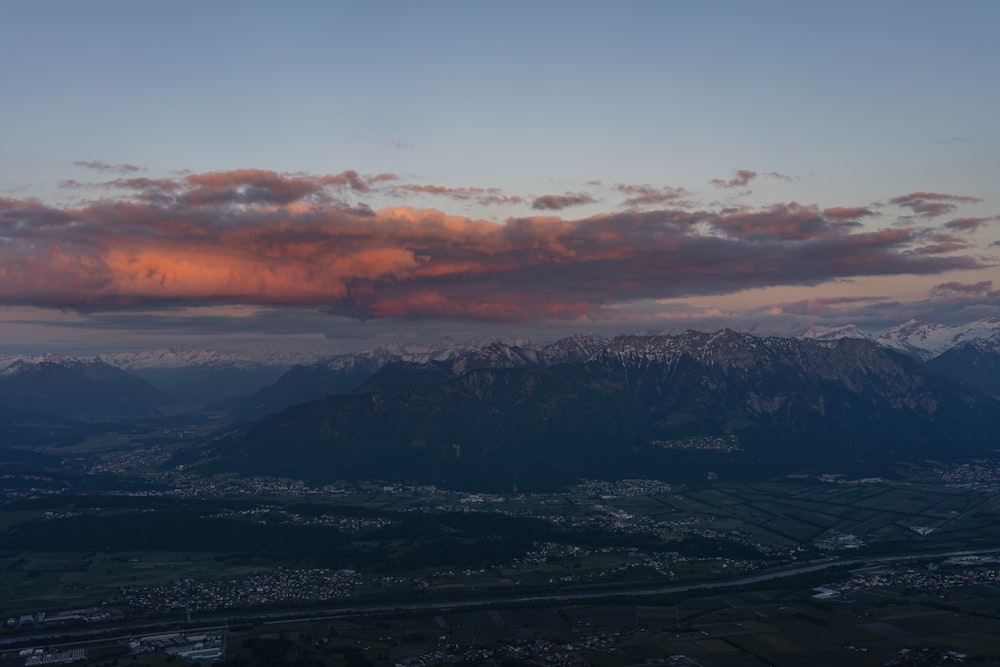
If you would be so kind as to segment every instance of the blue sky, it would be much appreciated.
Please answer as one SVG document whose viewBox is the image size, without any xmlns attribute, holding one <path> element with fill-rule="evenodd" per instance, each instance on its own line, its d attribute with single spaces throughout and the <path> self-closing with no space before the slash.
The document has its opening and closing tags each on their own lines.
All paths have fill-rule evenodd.
<svg viewBox="0 0 1000 667">
<path fill-rule="evenodd" d="M 586 2 L 474 3 L 10 2 L 2 7 L 0 55 L 4 86 L 0 140 L 0 268 L 0 331 L 8 348 L 176 345 L 354 347 L 409 336 L 637 331 L 730 326 L 789 332 L 852 320 L 876 328 L 913 316 L 952 322 L 1000 314 L 998 253 L 1000 159 L 998 3 Z M 392 249 L 409 252 L 412 260 L 365 273 L 345 250 L 332 285 L 301 278 L 329 268 L 274 268 L 274 250 L 241 246 L 221 232 L 263 225 L 271 239 L 282 220 L 304 225 L 305 203 L 313 233 L 342 239 L 344 206 L 376 211 L 378 241 L 365 241 L 363 258 Z M 191 288 L 191 270 L 138 248 L 138 236 L 183 254 L 180 231 L 149 222 L 158 216 L 188 219 L 220 248 L 244 248 L 230 270 L 252 275 L 262 292 L 206 274 L 204 288 Z M 704 271 L 660 272 L 633 258 L 634 247 L 590 247 L 627 224 L 639 225 L 655 247 L 653 224 L 665 224 L 698 247 Z M 430 231 L 433 242 L 383 242 L 399 230 L 403 208 L 455 220 Z M 503 263 L 478 270 L 486 251 L 468 240 L 477 221 L 510 247 Z M 584 237 L 589 249 L 568 266 L 564 250 L 541 258 L 530 253 L 548 239 Z M 154 208 L 134 211 L 129 226 L 150 226 L 124 240 L 108 211 L 141 202 Z M 839 252 L 877 240 L 880 254 L 842 262 L 820 239 L 837 239 Z M 212 207 L 185 208 L 209 186 L 241 191 L 239 202 L 213 191 Z M 443 256 L 443 229 L 465 224 L 462 248 Z M 751 263 L 759 253 L 761 279 L 748 269 L 718 280 L 736 255 Z M 156 290 L 119 275 L 121 261 L 158 279 Z M 306 194 L 302 201 L 271 196 L 295 177 Z M 246 189 L 262 187 L 271 195 L 268 220 Z M 534 219 L 527 243 L 506 226 L 516 219 Z M 807 272 L 791 259 L 812 252 L 824 271 Z M 687 250 L 673 241 L 660 248 L 666 265 Z M 772 233 L 791 214 L 799 236 Z M 308 282 L 309 294 L 294 294 L 278 280 Z M 158 200 L 135 178 L 160 179 Z M 194 256 L 223 263 L 203 242 Z M 354 186 L 327 177 L 356 171 Z M 681 210 L 697 231 L 680 233 Z M 699 242 L 715 237 L 734 242 L 710 248 Z M 557 234 L 539 219 L 567 223 Z M 265 171 L 282 184 L 260 185 Z M 88 266 L 102 279 L 80 279 Z M 635 200 L 639 189 L 660 199 Z"/>
</svg>

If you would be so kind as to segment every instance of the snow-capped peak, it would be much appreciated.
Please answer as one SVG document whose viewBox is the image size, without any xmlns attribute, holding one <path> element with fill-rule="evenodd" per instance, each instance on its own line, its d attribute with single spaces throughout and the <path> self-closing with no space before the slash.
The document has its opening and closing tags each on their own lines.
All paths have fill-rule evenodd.
<svg viewBox="0 0 1000 667">
<path fill-rule="evenodd" d="M 835 327 L 811 326 L 800 336 L 802 338 L 820 340 L 836 340 L 844 338 L 852 338 L 868 340 L 875 340 L 875 336 L 868 332 L 862 330 L 854 324 L 848 324 Z"/>
<path fill-rule="evenodd" d="M 988 318 L 956 326 L 912 320 L 889 329 L 877 337 L 876 341 L 884 346 L 894 349 L 926 361 L 964 342 L 988 338 L 1000 332 L 1000 319 Z"/>
<path fill-rule="evenodd" d="M 57 364 L 67 366 L 78 366 L 82 364 L 91 363 L 98 360 L 91 360 L 85 361 L 75 357 L 53 354 L 24 354 L 20 355 L 6 355 L 0 356 L 0 376 L 13 376 L 43 364 Z"/>
</svg>

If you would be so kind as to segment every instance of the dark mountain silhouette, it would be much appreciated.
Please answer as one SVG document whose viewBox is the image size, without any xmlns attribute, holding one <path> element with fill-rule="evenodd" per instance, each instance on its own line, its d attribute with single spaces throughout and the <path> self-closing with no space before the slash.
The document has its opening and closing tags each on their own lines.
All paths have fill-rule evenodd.
<svg viewBox="0 0 1000 667">
<path fill-rule="evenodd" d="M 41 361 L 17 361 L 7 366 L 0 375 L 0 405 L 3 413 L 10 415 L 18 414 L 97 417 L 149 415 L 158 413 L 169 401 L 165 394 L 140 378 L 99 360 L 85 361 L 68 358 L 48 358 Z"/>
<path fill-rule="evenodd" d="M 994 396 L 1000 396 L 1000 334 L 984 339 L 968 341 L 948 350 L 926 363 L 928 367 L 958 382 L 978 387 Z"/>
<path fill-rule="evenodd" d="M 914 360 L 861 339 L 825 341 L 757 337 L 727 330 L 711 334 L 692 332 L 679 336 L 628 336 L 581 346 L 585 351 L 548 363 L 538 354 L 529 362 L 516 350 L 496 346 L 486 357 L 506 360 L 497 367 L 486 361 L 466 365 L 386 366 L 367 383 L 363 392 L 332 396 L 293 407 L 239 435 L 218 442 L 206 469 L 279 474 L 323 480 L 353 477 L 419 481 L 478 488 L 536 488 L 591 477 L 640 476 L 679 480 L 709 474 L 748 478 L 803 471 L 882 474 L 900 459 L 983 453 L 994 446 L 1000 415 L 997 401 L 932 373 Z"/>
<path fill-rule="evenodd" d="M 279 412 L 283 409 L 329 395 L 351 392 L 368 379 L 382 364 L 377 360 L 361 356 L 342 355 L 337 364 L 321 363 L 293 366 L 272 383 L 247 395 L 214 404 L 214 408 L 225 411 L 238 418 L 247 419 L 257 419 Z"/>
</svg>

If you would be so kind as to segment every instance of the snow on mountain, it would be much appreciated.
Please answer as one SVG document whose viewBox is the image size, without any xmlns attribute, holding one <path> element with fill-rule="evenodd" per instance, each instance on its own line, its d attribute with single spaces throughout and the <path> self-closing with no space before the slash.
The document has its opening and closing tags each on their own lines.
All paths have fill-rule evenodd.
<svg viewBox="0 0 1000 667">
<path fill-rule="evenodd" d="M 737 367 L 752 363 L 758 352 L 781 353 L 788 355 L 796 354 L 795 339 L 775 337 L 761 337 L 728 329 L 708 333 L 690 330 L 678 336 L 665 335 L 649 336 L 619 336 L 610 341 L 598 354 L 604 359 L 614 359 L 623 365 L 670 364 L 683 357 L 689 357 L 703 364 L 727 367 Z"/>
<path fill-rule="evenodd" d="M 1000 354 L 1000 330 L 987 337 L 979 338 L 965 342 L 958 347 L 963 347 L 967 346 L 979 352 L 984 353 Z"/>
<path fill-rule="evenodd" d="M 926 361 L 964 342 L 988 338 L 1000 332 L 1000 319 L 990 318 L 955 326 L 911 320 L 903 324 L 893 327 L 875 338 L 878 343 L 922 360 Z"/>
<path fill-rule="evenodd" d="M 987 339 L 1000 333 L 1000 318 L 987 318 L 955 326 L 911 320 L 893 327 L 877 335 L 862 330 L 852 324 L 835 327 L 812 327 L 799 337 L 820 340 L 836 340 L 842 338 L 858 338 L 873 341 L 884 347 L 894 350 L 923 361 L 927 361 L 958 345 L 966 342 Z"/>
<path fill-rule="evenodd" d="M 819 340 L 837 340 L 843 338 L 854 338 L 874 341 L 876 339 L 875 335 L 862 330 L 853 324 L 841 325 L 843 326 L 831 327 L 813 326 L 806 330 L 800 337 L 803 338 Z"/>
<path fill-rule="evenodd" d="M 357 352 L 327 356 L 314 362 L 331 370 L 346 370 L 362 365 L 380 368 L 390 363 L 401 362 L 424 364 L 436 361 L 450 361 L 464 355 L 475 354 L 496 345 L 510 345 L 517 344 L 512 342 L 498 343 L 494 340 L 484 340 L 480 339 L 458 343 L 445 337 L 441 342 L 430 344 L 403 344 L 395 343 Z"/>
<path fill-rule="evenodd" d="M 42 364 L 57 364 L 67 366 L 77 366 L 89 362 L 73 357 L 51 354 L 42 354 L 38 355 L 25 354 L 21 355 L 0 355 L 0 377 L 8 377 L 20 374 Z"/>
<path fill-rule="evenodd" d="M 246 368 L 258 366 L 289 366 L 301 363 L 310 363 L 319 358 L 318 354 L 305 352 L 259 351 L 243 353 L 225 352 L 212 349 L 188 349 L 162 348 L 135 352 L 120 352 L 101 355 L 101 359 L 107 363 L 126 370 L 179 368 L 213 366 L 229 366 L 237 368 Z"/>
</svg>

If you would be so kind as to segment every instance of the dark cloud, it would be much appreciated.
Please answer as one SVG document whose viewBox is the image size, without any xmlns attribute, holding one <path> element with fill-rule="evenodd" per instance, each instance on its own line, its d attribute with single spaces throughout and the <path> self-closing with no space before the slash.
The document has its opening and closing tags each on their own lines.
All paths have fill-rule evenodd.
<svg viewBox="0 0 1000 667">
<path fill-rule="evenodd" d="M 483 206 L 520 204 L 524 201 L 520 196 L 507 195 L 497 188 L 489 188 L 469 187 L 457 188 L 427 184 L 422 185 L 402 184 L 393 187 L 393 193 L 399 196 L 405 196 L 409 194 L 426 194 L 448 198 L 458 201 L 474 201 Z"/>
<path fill-rule="evenodd" d="M 617 184 L 614 189 L 629 197 L 622 204 L 622 206 L 634 207 L 669 204 L 676 204 L 689 193 L 683 188 L 666 186 L 656 187 L 647 184 L 641 185 Z"/>
<path fill-rule="evenodd" d="M 770 307 L 773 313 L 816 316 L 843 312 L 843 306 L 870 305 L 874 302 L 880 302 L 885 301 L 887 297 L 881 296 L 872 297 L 866 296 L 846 296 L 842 297 L 824 297 L 805 299 L 793 302 L 784 303 Z"/>
<path fill-rule="evenodd" d="M 728 180 L 718 179 L 713 179 L 709 182 L 716 187 L 725 188 L 744 187 L 752 180 L 758 177 L 757 171 L 743 169 L 734 170 L 734 176 Z"/>
<path fill-rule="evenodd" d="M 733 176 L 729 179 L 713 179 L 708 182 L 716 187 L 726 189 L 746 186 L 752 181 L 760 177 L 789 181 L 795 180 L 792 177 L 775 171 L 765 172 L 759 172 L 747 169 L 738 169 L 733 171 Z"/>
<path fill-rule="evenodd" d="M 330 175 L 284 174 L 268 170 L 250 169 L 196 173 L 185 172 L 176 178 L 149 178 L 141 177 L 121 178 L 95 183 L 82 182 L 74 180 L 63 181 L 60 187 L 77 189 L 94 188 L 134 191 L 134 197 L 148 202 L 161 204 L 182 203 L 188 206 L 260 205 L 285 204 L 301 201 L 329 202 L 334 200 L 330 193 L 345 190 L 366 194 L 378 185 L 399 179 L 395 174 L 362 175 L 352 170 Z"/>
<path fill-rule="evenodd" d="M 909 320 L 917 320 L 952 325 L 956 325 L 980 319 L 1000 317 L 1000 292 L 950 291 L 943 289 L 929 299 L 901 302 L 887 297 L 849 296 L 833 298 L 817 298 L 778 304 L 739 314 L 731 320 L 729 327 L 741 322 L 745 328 L 782 335 L 800 334 L 853 324 L 864 330 L 874 333 Z"/>
<path fill-rule="evenodd" d="M 859 207 L 830 207 L 823 209 L 823 216 L 830 220 L 840 222 L 849 222 L 856 221 L 862 218 L 877 215 L 876 213 L 867 208 Z"/>
<path fill-rule="evenodd" d="M 955 252 L 967 249 L 970 245 L 965 240 L 952 234 L 922 231 L 918 237 L 924 245 L 918 245 L 908 251 L 917 254 L 943 254 Z"/>
<path fill-rule="evenodd" d="M 63 229 L 74 222 L 74 216 L 71 212 L 48 206 L 37 200 L 30 199 L 22 200 L 0 197 L 0 239 L 31 239 L 49 233 L 52 227 Z M 5 274 L 0 265 L 0 278 Z"/>
<path fill-rule="evenodd" d="M 714 227 L 730 236 L 751 241 L 762 241 L 771 239 L 788 241 L 805 240 L 821 237 L 831 237 L 841 235 L 849 228 L 861 226 L 856 222 L 828 218 L 815 207 L 793 203 L 776 205 L 769 209 L 757 211 L 749 210 L 738 210 L 725 213 L 710 221 Z"/>
<path fill-rule="evenodd" d="M 990 222 L 998 220 L 994 217 L 967 217 L 965 218 L 959 218 L 951 220 L 945 223 L 944 227 L 953 230 L 963 232 L 974 232 Z"/>
<path fill-rule="evenodd" d="M 959 203 L 978 203 L 982 201 L 980 198 L 939 193 L 923 192 L 915 192 L 890 199 L 890 203 L 904 208 L 908 208 L 916 214 L 922 217 L 936 217 L 952 213 L 957 210 Z"/>
<path fill-rule="evenodd" d="M 942 298 L 978 296 L 985 296 L 991 294 L 993 282 L 989 280 L 969 284 L 956 282 L 948 282 L 937 285 L 931 290 L 931 295 L 935 297 Z"/>
<path fill-rule="evenodd" d="M 574 193 L 568 192 L 561 195 L 545 195 L 537 197 L 532 201 L 531 208 L 538 210 L 560 210 L 575 206 L 596 203 L 596 199 L 589 195 L 584 193 Z"/>
<path fill-rule="evenodd" d="M 114 172 L 123 174 L 132 173 L 145 170 L 145 168 L 126 163 L 118 164 L 111 164 L 99 161 L 74 161 L 74 165 L 97 171 L 106 172 Z"/>
</svg>

